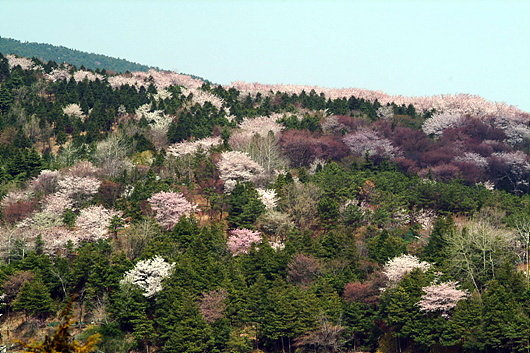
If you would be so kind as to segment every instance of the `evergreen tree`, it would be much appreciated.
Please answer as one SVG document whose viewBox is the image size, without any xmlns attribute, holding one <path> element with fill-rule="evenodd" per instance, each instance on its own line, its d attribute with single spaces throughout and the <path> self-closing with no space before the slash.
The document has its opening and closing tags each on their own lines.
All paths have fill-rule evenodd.
<svg viewBox="0 0 530 353">
<path fill-rule="evenodd" d="M 52 313 L 52 306 L 53 302 L 49 290 L 40 278 L 36 277 L 33 281 L 29 281 L 24 284 L 20 290 L 12 305 L 15 311 L 25 311 L 26 318 L 30 316 L 45 316 Z"/>
</svg>

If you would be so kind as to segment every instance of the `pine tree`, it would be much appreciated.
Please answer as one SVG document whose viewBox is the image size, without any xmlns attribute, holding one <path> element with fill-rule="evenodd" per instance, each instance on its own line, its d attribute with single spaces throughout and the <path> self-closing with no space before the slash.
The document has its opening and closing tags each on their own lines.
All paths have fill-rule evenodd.
<svg viewBox="0 0 530 353">
<path fill-rule="evenodd" d="M 52 313 L 52 306 L 53 302 L 48 289 L 41 279 L 37 278 L 35 280 L 26 282 L 21 289 L 13 303 L 13 309 L 16 311 L 24 311 L 26 315 L 26 318 L 30 316 L 45 316 Z"/>
</svg>

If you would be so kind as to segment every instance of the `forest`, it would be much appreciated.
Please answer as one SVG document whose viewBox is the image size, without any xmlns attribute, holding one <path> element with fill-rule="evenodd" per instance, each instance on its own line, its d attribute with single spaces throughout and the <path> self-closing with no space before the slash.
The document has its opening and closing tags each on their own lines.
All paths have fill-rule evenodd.
<svg viewBox="0 0 530 353">
<path fill-rule="evenodd" d="M 530 114 L 512 106 L 465 94 L 424 97 L 390 96 L 378 91 L 237 82 L 224 86 L 170 71 L 138 71 L 122 73 L 0 53 L 0 334 L 7 351 L 21 350 L 15 340 L 40 341 L 54 332 L 62 312 L 71 302 L 74 338 L 83 343 L 98 335 L 97 352 L 210 352 L 214 353 L 287 352 L 530 352 L 530 155 Z"/>
<path fill-rule="evenodd" d="M 25 57 L 35 57 L 41 60 L 52 61 L 60 63 L 67 62 L 78 67 L 84 66 L 92 70 L 105 68 L 106 70 L 121 73 L 137 71 L 148 71 L 150 67 L 122 59 L 115 58 L 104 55 L 85 52 L 60 46 L 43 43 L 29 42 L 23 42 L 10 38 L 0 37 L 0 51 L 4 54 L 14 54 Z"/>
</svg>

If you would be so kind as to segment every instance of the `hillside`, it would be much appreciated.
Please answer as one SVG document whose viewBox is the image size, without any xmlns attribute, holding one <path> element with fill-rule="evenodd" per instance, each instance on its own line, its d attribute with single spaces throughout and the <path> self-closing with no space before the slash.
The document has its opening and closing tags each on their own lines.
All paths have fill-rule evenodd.
<svg viewBox="0 0 530 353">
<path fill-rule="evenodd" d="M 32 42 L 23 42 L 13 39 L 0 37 L 0 52 L 6 54 L 15 54 L 19 56 L 31 58 L 34 57 L 42 61 L 53 61 L 60 64 L 66 62 L 77 67 L 83 66 L 88 69 L 93 70 L 99 69 L 100 70 L 104 69 L 120 73 L 139 71 L 148 71 L 151 67 L 128 61 L 124 59 L 110 57 L 105 55 L 90 53 L 64 47 L 65 46 L 57 46 L 49 44 Z"/>
<path fill-rule="evenodd" d="M 530 115 L 512 106 L 469 95 L 422 97 L 391 96 L 378 91 L 237 82 L 227 86 L 215 85 L 187 75 L 153 70 L 120 74 L 0 54 L 0 287 L 3 303 L 0 325 L 9 348 L 13 339 L 42 338 L 57 320 L 57 313 L 73 296 L 77 338 L 81 340 L 96 332 L 103 336 L 97 348 L 104 352 L 409 352 L 524 352 L 530 345 L 529 235 L 530 225 Z"/>
</svg>

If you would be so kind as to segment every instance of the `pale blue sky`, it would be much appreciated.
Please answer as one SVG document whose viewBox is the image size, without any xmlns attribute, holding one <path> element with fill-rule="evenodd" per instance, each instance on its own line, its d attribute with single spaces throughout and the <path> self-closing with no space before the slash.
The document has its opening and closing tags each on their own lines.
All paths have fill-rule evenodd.
<svg viewBox="0 0 530 353">
<path fill-rule="evenodd" d="M 140 63 L 197 75 L 218 83 L 226 84 L 239 80 L 250 82 L 318 85 L 326 87 L 351 87 L 381 90 L 390 94 L 423 95 L 463 93 L 477 94 L 493 101 L 504 101 L 530 112 L 530 1 L 488 0 L 434 1 L 426 0 L 302 1 L 214 0 L 172 1 L 111 1 L 29 1 L 0 0 L 0 36 L 26 41 L 50 43 L 85 51 L 123 58 Z"/>
</svg>

